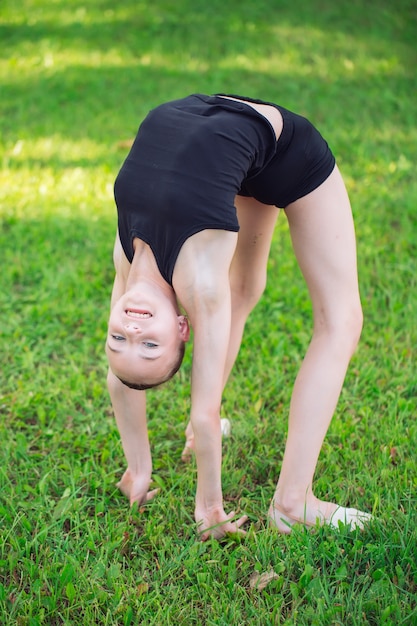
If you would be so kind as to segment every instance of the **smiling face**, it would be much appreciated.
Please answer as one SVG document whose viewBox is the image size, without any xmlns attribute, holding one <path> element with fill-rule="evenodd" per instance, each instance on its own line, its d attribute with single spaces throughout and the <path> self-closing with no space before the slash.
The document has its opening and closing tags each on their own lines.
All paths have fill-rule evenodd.
<svg viewBox="0 0 417 626">
<path fill-rule="evenodd" d="M 179 314 L 172 302 L 164 297 L 144 297 L 142 293 L 132 290 L 126 293 L 115 303 L 109 319 L 106 352 L 112 372 L 122 380 L 131 383 L 149 386 L 157 384 L 168 379 L 171 371 L 175 369 L 183 344 L 189 337 L 189 328 L 186 318 Z"/>
</svg>

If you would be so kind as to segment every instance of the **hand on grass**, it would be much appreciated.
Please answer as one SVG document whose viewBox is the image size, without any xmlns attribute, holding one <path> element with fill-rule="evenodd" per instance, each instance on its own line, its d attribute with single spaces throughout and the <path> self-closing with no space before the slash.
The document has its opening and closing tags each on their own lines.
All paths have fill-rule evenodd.
<svg viewBox="0 0 417 626">
<path fill-rule="evenodd" d="M 216 539 L 220 539 L 228 535 L 233 534 L 245 535 L 246 533 L 241 527 L 248 519 L 248 515 L 244 515 L 235 521 L 232 521 L 235 516 L 235 510 L 228 514 L 225 513 L 223 509 L 214 509 L 216 510 L 206 511 L 204 513 L 196 511 L 195 517 L 198 527 L 199 537 L 202 541 L 206 541 L 211 537 Z"/>
<path fill-rule="evenodd" d="M 123 494 L 129 498 L 131 507 L 136 502 L 140 505 L 147 503 L 155 497 L 159 490 L 157 489 L 149 490 L 150 478 L 145 476 L 134 476 L 129 469 L 127 469 L 118 483 L 117 486 Z"/>
</svg>

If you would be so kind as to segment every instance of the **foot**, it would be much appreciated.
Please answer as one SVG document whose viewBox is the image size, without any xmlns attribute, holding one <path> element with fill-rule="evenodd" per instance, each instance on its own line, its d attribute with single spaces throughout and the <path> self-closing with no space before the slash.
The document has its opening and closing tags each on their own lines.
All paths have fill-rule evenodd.
<svg viewBox="0 0 417 626">
<path fill-rule="evenodd" d="M 304 506 L 304 509 L 299 511 L 299 515 L 294 514 L 294 510 L 290 511 L 284 511 L 277 503 L 273 501 L 270 506 L 268 513 L 268 520 L 270 525 L 275 528 L 281 533 L 286 534 L 290 533 L 294 524 L 301 524 L 307 527 L 313 527 L 317 525 L 328 525 L 337 529 L 340 522 L 345 525 L 349 525 L 351 530 L 356 529 L 363 529 L 365 525 L 371 521 L 372 517 L 369 513 L 363 512 L 354 508 L 346 508 L 333 503 L 316 500 L 314 503 Z"/>
</svg>

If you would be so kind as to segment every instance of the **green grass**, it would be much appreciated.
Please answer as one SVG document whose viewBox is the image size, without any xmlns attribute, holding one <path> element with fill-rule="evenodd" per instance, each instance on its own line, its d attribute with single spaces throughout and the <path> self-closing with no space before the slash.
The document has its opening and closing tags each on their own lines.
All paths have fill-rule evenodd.
<svg viewBox="0 0 417 626">
<path fill-rule="evenodd" d="M 0 7 L 0 160 L 0 311 L 1 362 L 0 409 L 0 623 L 7 625 L 259 625 L 392 625 L 417 623 L 417 502 L 416 347 L 417 343 L 416 82 L 416 9 L 414 1 L 302 0 L 158 1 L 3 0 Z M 251 525 L 245 539 L 198 543 L 192 517 L 196 467 L 184 467 L 179 460 L 189 408 L 190 349 L 180 374 L 163 389 L 149 393 L 149 426 L 154 457 L 154 479 L 162 492 L 144 511 L 130 510 L 115 486 L 125 465 L 105 386 L 106 363 L 103 348 L 113 272 L 111 258 L 115 224 L 112 184 L 126 151 L 123 142 L 132 138 L 141 119 L 156 103 L 194 92 L 235 92 L 273 100 L 306 115 L 322 130 L 336 154 L 350 193 L 357 225 L 359 269 L 366 325 L 318 464 L 317 494 L 373 512 L 377 521 L 362 533 L 319 529 L 281 537 L 267 528 L 264 516 L 279 472 L 285 439 L 291 385 L 310 336 L 310 304 L 292 254 L 285 219 L 280 220 L 272 248 L 267 292 L 249 322 L 241 354 L 224 398 L 224 411 L 234 426 L 224 450 L 224 492 L 228 504 L 249 514 Z M 254 575 L 275 572 L 267 586 L 253 584 Z"/>
</svg>

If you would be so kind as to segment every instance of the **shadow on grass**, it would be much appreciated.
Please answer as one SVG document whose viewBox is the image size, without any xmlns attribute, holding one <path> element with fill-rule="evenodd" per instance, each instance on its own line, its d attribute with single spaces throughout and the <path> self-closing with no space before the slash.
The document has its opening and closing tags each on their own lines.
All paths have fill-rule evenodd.
<svg viewBox="0 0 417 626">
<path fill-rule="evenodd" d="M 63 9 L 45 6 L 38 15 L 29 15 L 18 24 L 4 24 L 0 28 L 0 37 L 9 51 L 12 67 L 14 56 L 35 55 L 33 77 L 20 79 L 18 72 L 10 73 L 10 79 L 3 80 L 1 108 L 3 112 L 4 137 L 11 142 L 20 139 L 57 135 L 75 140 L 87 137 L 105 144 L 134 133 L 139 122 L 149 109 L 162 101 L 198 91 L 213 92 L 226 91 L 273 99 L 285 105 L 320 117 L 320 102 L 357 109 L 365 105 L 371 110 L 366 122 L 377 124 L 378 98 L 392 98 L 392 109 L 394 116 L 400 105 L 391 94 L 398 98 L 410 91 L 410 80 L 415 80 L 411 50 L 406 44 L 411 38 L 415 17 L 411 3 L 404 0 L 394 7 L 383 0 L 358 8 L 355 2 L 336 5 L 326 0 L 303 4 L 298 12 L 287 0 L 269 8 L 268 3 L 237 2 L 205 4 L 200 0 L 196 3 L 181 3 L 177 6 L 130 2 L 115 10 L 111 2 L 96 2 L 93 9 L 86 9 L 83 2 L 72 3 L 69 15 Z M 398 67 L 369 69 L 365 72 L 343 71 L 343 63 L 359 50 L 370 58 L 398 57 Z M 329 57 L 340 58 L 340 71 L 335 75 L 329 65 L 324 69 Z M 49 54 L 64 58 L 44 67 L 44 57 Z M 280 57 L 287 55 L 289 50 L 293 58 L 280 64 Z M 326 43 L 330 30 L 333 34 L 331 51 Z M 276 58 L 277 62 L 268 63 L 268 58 Z M 394 45 L 395 53 L 387 52 Z M 77 165 L 86 166 L 85 159 Z"/>
</svg>

